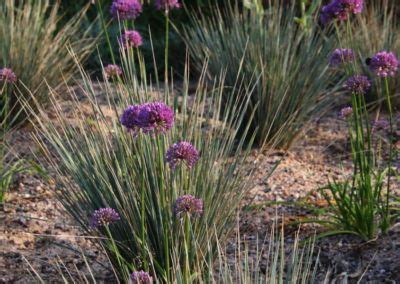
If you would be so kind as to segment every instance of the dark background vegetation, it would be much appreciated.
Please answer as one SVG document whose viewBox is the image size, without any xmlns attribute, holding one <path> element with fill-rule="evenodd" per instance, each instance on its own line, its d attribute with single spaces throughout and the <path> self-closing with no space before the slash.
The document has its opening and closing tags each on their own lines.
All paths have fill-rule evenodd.
<svg viewBox="0 0 400 284">
<path fill-rule="evenodd" d="M 154 4 L 154 0 L 147 0 L 143 7 L 143 12 L 135 21 L 135 27 L 142 35 L 144 39 L 144 44 L 141 50 L 144 55 L 146 62 L 153 62 L 153 51 L 151 47 L 149 36 L 149 30 L 151 31 L 153 46 L 157 64 L 157 73 L 162 76 L 164 73 L 163 67 L 165 34 L 165 19 L 163 13 L 155 9 Z M 221 7 L 238 1 L 234 0 L 183 0 L 185 9 L 174 10 L 171 14 L 171 21 L 178 29 L 183 25 L 190 24 L 190 20 L 193 15 L 208 15 L 214 10 L 216 5 Z M 171 28 L 170 35 L 170 47 L 169 52 L 170 60 L 170 64 L 177 74 L 182 74 L 183 68 L 185 62 L 186 48 L 180 36 Z M 106 41 L 104 40 L 98 45 L 98 51 L 93 53 L 87 62 L 85 67 L 90 70 L 95 74 L 100 74 L 101 70 L 100 57 L 104 64 L 111 63 L 111 60 Z M 63 13 L 61 22 L 72 17 L 93 0 L 61 0 L 61 10 Z M 87 11 L 85 22 L 87 26 L 91 25 L 93 36 L 99 35 L 102 30 L 101 23 L 99 20 L 97 6 L 92 4 Z M 112 21 L 109 30 L 112 43 L 115 49 L 118 49 L 117 38 L 120 32 L 117 21 Z M 266 8 L 271 1 L 281 1 L 289 5 L 295 2 L 299 8 L 302 1 L 308 5 L 315 1 L 325 3 L 329 2 L 328 0 L 264 0 L 263 3 Z M 109 11 L 112 0 L 96 0 L 101 2 L 103 9 L 103 13 L 107 22 L 111 21 Z M 145 65 L 151 74 L 155 71 L 152 63 Z M 366 0 L 366 5 L 383 0 Z M 395 2 L 400 5 L 400 0 L 392 0 Z M 298 9 L 300 17 L 300 9 Z"/>
<path fill-rule="evenodd" d="M 162 75 L 164 71 L 163 69 L 165 32 L 165 18 L 162 12 L 156 10 L 154 6 L 153 0 L 143 5 L 143 12 L 135 21 L 135 27 L 142 35 L 144 39 L 144 44 L 141 50 L 143 52 L 146 62 L 152 62 L 152 50 L 149 37 L 149 29 L 151 32 L 154 49 L 154 52 L 158 66 L 157 72 Z M 177 27 L 190 22 L 190 18 L 189 14 L 195 13 L 207 14 L 217 5 L 221 6 L 232 0 L 184 0 L 185 9 L 174 10 L 170 15 L 172 23 Z M 170 62 L 172 66 L 177 73 L 181 73 L 184 64 L 186 52 L 183 42 L 177 33 L 171 27 L 170 36 Z M 91 57 L 86 63 L 86 67 L 90 69 L 95 74 L 99 74 L 101 69 L 99 55 L 104 64 L 110 63 L 111 61 L 106 41 L 99 42 L 98 52 L 94 52 Z M 61 0 L 61 11 L 63 11 L 63 19 L 68 19 L 73 16 L 90 2 L 90 0 Z M 98 14 L 97 5 L 90 5 L 86 15 L 85 25 L 92 25 L 92 31 L 94 37 L 102 31 L 101 23 Z M 118 49 L 117 38 L 120 32 L 119 26 L 116 21 L 112 21 L 110 28 L 110 37 L 115 49 Z M 112 0 L 100 0 L 103 8 L 103 13 L 107 22 L 111 21 L 109 10 Z M 154 68 L 152 64 L 147 64 L 148 71 L 152 72 Z"/>
</svg>

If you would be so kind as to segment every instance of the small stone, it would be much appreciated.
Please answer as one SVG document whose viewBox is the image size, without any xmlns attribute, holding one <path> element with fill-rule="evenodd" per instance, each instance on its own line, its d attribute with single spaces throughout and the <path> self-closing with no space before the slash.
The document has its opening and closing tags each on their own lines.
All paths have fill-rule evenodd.
<svg viewBox="0 0 400 284">
<path fill-rule="evenodd" d="M 26 228 L 27 227 L 27 223 L 28 223 L 27 219 L 23 217 L 19 217 L 15 219 L 14 220 L 13 222 Z"/>
</svg>

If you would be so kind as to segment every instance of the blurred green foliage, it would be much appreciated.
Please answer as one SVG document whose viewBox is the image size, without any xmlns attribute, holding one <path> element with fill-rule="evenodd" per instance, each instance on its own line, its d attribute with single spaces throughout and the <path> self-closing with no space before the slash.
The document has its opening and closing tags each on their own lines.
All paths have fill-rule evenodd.
<svg viewBox="0 0 400 284">
<path fill-rule="evenodd" d="M 135 20 L 135 27 L 142 35 L 144 39 L 144 46 L 141 48 L 146 62 L 153 62 L 153 53 L 150 41 L 149 31 L 151 31 L 151 38 L 153 43 L 154 53 L 157 62 L 161 63 L 164 59 L 165 19 L 163 13 L 155 9 L 154 4 L 154 0 L 143 0 L 143 11 L 139 17 Z M 179 29 L 183 25 L 189 23 L 189 18 L 193 13 L 202 15 L 211 13 L 215 6 L 220 6 L 225 5 L 232 0 L 183 0 L 185 9 L 175 10 L 170 15 L 172 24 Z M 175 71 L 183 70 L 185 58 L 185 47 L 182 40 L 172 28 L 170 34 L 170 50 L 171 64 Z M 86 67 L 95 72 L 100 73 L 101 69 L 99 54 L 104 64 L 110 63 L 111 59 L 108 51 L 107 44 L 105 41 L 99 43 L 98 52 L 94 52 L 90 60 L 86 63 Z M 61 12 L 65 15 L 64 20 L 72 17 L 83 7 L 89 3 L 95 3 L 94 0 L 78 0 L 74 1 L 68 0 L 61 0 Z M 111 22 L 109 29 L 111 40 L 115 49 L 118 49 L 117 37 L 119 36 L 120 30 L 119 25 L 117 21 L 112 22 L 109 14 L 109 10 L 112 0 L 100 0 L 106 20 Z M 97 5 L 92 4 L 89 9 L 86 18 L 86 23 L 88 27 L 92 23 L 92 31 L 93 35 L 98 35 L 102 30 L 100 21 L 97 21 L 98 17 Z M 164 72 L 162 63 L 158 67 L 157 73 L 162 74 Z M 154 72 L 152 64 L 147 64 L 150 73 Z"/>
</svg>

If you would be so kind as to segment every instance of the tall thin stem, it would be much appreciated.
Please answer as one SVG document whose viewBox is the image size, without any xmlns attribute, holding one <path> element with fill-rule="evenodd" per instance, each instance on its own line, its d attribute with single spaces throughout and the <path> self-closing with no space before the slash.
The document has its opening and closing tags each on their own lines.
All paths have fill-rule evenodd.
<svg viewBox="0 0 400 284">
<path fill-rule="evenodd" d="M 100 17 L 102 25 L 103 30 L 106 36 L 107 43 L 111 57 L 112 61 L 113 64 L 117 63 L 116 62 L 113 51 L 109 35 L 106 23 L 104 18 L 103 11 L 101 3 L 101 0 L 100 0 L 98 1 L 97 1 L 99 13 L 100 13 Z"/>
<path fill-rule="evenodd" d="M 169 80 L 168 75 L 168 64 L 169 46 L 169 12 L 170 11 L 166 10 L 165 15 L 166 22 L 165 24 L 166 28 L 165 33 L 166 31 L 165 40 L 165 60 L 165 87 L 167 91 L 167 101 L 169 98 L 169 89 L 168 84 Z"/>
<path fill-rule="evenodd" d="M 389 122 L 390 126 L 389 141 L 389 151 L 388 172 L 387 186 L 386 199 L 386 208 L 384 227 L 383 229 L 386 230 L 389 226 L 388 222 L 389 212 L 389 198 L 390 190 L 391 170 L 393 154 L 393 141 L 392 137 L 393 133 L 393 117 L 391 101 L 389 86 L 388 78 L 386 76 L 385 78 L 385 87 L 387 104 L 389 112 Z"/>
</svg>

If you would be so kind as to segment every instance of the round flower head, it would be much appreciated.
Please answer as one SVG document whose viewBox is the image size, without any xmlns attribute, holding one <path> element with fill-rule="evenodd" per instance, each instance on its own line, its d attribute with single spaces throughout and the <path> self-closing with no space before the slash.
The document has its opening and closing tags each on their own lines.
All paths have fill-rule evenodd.
<svg viewBox="0 0 400 284">
<path fill-rule="evenodd" d="M 166 159 L 172 169 L 175 169 L 178 164 L 182 162 L 183 162 L 190 168 L 192 168 L 198 160 L 199 158 L 199 154 L 197 150 L 193 145 L 188 142 L 183 141 L 183 142 L 176 143 L 171 146 L 168 150 L 166 155 Z"/>
<path fill-rule="evenodd" d="M 142 270 L 140 271 L 136 271 L 132 273 L 130 277 L 133 284 L 149 284 L 153 283 L 153 279 L 150 275 L 150 274 Z"/>
<path fill-rule="evenodd" d="M 147 103 L 142 105 L 138 116 L 138 124 L 141 129 L 146 133 L 154 132 L 155 133 L 163 133 L 172 128 L 174 121 L 174 111 L 169 107 L 165 104 L 161 102 L 155 102 L 151 103 Z"/>
<path fill-rule="evenodd" d="M 90 226 L 94 228 L 97 228 L 102 226 L 109 225 L 118 221 L 120 218 L 119 214 L 113 209 L 111 208 L 101 208 L 99 209 L 94 211 L 90 221 Z"/>
<path fill-rule="evenodd" d="M 364 5 L 364 0 L 332 0 L 329 4 L 322 7 L 321 12 L 321 21 L 323 25 L 327 25 L 330 22 L 335 19 L 342 20 L 347 20 L 350 14 L 358 14 L 362 12 Z"/>
<path fill-rule="evenodd" d="M 15 82 L 17 81 L 17 77 L 13 71 L 11 69 L 7 68 L 4 68 L 0 69 L 0 82 L 16 83 Z"/>
<path fill-rule="evenodd" d="M 347 119 L 353 114 L 353 110 L 352 107 L 348 106 L 346 107 L 345 107 L 341 109 L 339 114 L 339 118 L 343 119 Z"/>
<path fill-rule="evenodd" d="M 138 117 L 142 107 L 139 105 L 129 105 L 124 111 L 120 119 L 121 124 L 127 128 L 127 129 L 132 130 L 135 132 L 140 128 L 138 120 Z"/>
<path fill-rule="evenodd" d="M 179 2 L 179 0 L 156 0 L 155 4 L 157 9 L 160 10 L 164 10 L 168 12 L 168 11 L 176 8 L 180 8 L 181 6 Z"/>
<path fill-rule="evenodd" d="M 179 218 L 183 216 L 185 214 L 187 214 L 194 217 L 198 217 L 202 215 L 203 213 L 203 201 L 191 195 L 183 195 L 176 200 L 174 208 L 174 214 Z"/>
<path fill-rule="evenodd" d="M 133 19 L 137 18 L 142 11 L 142 4 L 137 0 L 114 0 L 111 5 L 110 12 L 113 18 L 115 19 L 126 20 Z"/>
<path fill-rule="evenodd" d="M 374 120 L 373 127 L 374 129 L 378 131 L 381 130 L 385 130 L 389 129 L 390 125 L 389 121 L 385 119 L 380 119 L 375 121 Z"/>
<path fill-rule="evenodd" d="M 352 50 L 350 49 L 335 49 L 331 55 L 329 60 L 329 64 L 334 67 L 337 67 L 343 64 L 349 63 L 353 61 L 354 59 L 354 54 Z"/>
<path fill-rule="evenodd" d="M 346 20 L 348 16 L 348 14 L 352 13 L 353 14 L 357 14 L 361 13 L 364 7 L 364 1 L 362 0 L 336 0 L 337 11 L 336 12 L 342 14 L 337 18 Z"/>
<path fill-rule="evenodd" d="M 119 40 L 120 44 L 123 48 L 132 48 L 130 47 L 136 48 L 140 47 L 143 43 L 142 37 L 141 37 L 140 33 L 134 30 L 126 30 L 121 36 Z"/>
<path fill-rule="evenodd" d="M 368 77 L 361 75 L 356 75 L 349 78 L 344 85 L 345 88 L 350 92 L 357 94 L 364 94 L 368 92 L 371 87 L 371 84 L 368 78 Z"/>
<path fill-rule="evenodd" d="M 396 72 L 398 71 L 399 65 L 400 64 L 394 53 L 392 52 L 381 51 L 375 55 L 370 59 L 369 64 L 370 70 L 378 76 L 381 77 L 395 76 Z"/>
<path fill-rule="evenodd" d="M 104 71 L 106 79 L 114 78 L 119 76 L 122 75 L 122 71 L 121 69 L 118 65 L 112 64 L 110 64 L 105 67 L 104 66 Z"/>
<path fill-rule="evenodd" d="M 334 14 L 332 9 L 333 9 L 332 3 L 328 3 L 330 4 L 324 6 L 321 8 L 320 19 L 321 23 L 325 26 L 329 24 L 334 18 Z"/>
</svg>

